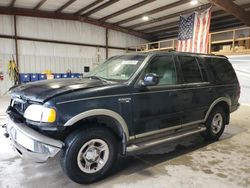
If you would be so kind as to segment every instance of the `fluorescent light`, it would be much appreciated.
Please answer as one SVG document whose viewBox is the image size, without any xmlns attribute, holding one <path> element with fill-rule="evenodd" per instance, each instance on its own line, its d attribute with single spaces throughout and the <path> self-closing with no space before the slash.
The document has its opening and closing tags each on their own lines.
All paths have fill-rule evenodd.
<svg viewBox="0 0 250 188">
<path fill-rule="evenodd" d="M 148 21 L 149 19 L 149 17 L 147 16 L 143 16 L 142 19 L 144 21 Z"/>
<path fill-rule="evenodd" d="M 198 4 L 198 0 L 191 0 L 190 3 L 191 5 L 195 5 Z"/>
</svg>

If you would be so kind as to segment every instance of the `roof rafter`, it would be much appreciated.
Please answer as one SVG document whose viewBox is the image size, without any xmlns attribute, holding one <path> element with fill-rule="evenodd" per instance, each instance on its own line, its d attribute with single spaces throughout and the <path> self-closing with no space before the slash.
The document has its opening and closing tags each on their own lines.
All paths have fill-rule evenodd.
<svg viewBox="0 0 250 188">
<path fill-rule="evenodd" d="M 176 22 L 166 23 L 168 24 L 163 24 L 158 26 L 154 26 L 149 28 L 137 30 L 139 31 L 143 31 L 145 33 L 151 33 L 159 30 L 163 30 L 164 29 L 178 26 L 179 22 L 180 21 L 174 21 Z M 222 20 L 229 17 L 231 15 L 227 14 L 224 14 L 226 13 L 222 10 L 219 10 L 212 12 L 212 24 L 215 20 L 216 21 Z M 241 7 L 245 9 L 250 8 L 250 3 L 245 4 L 241 5 Z"/>
<path fill-rule="evenodd" d="M 168 32 L 173 30 L 174 28 L 177 32 L 179 28 L 178 22 L 176 23 L 175 21 L 171 27 L 169 23 L 168 26 L 169 27 L 164 27 L 160 29 L 158 29 L 157 31 L 145 32 L 149 34 L 154 34 L 152 35 L 157 34 L 155 35 L 159 34 L 162 34 L 164 32 Z M 228 15 L 226 16 L 220 17 L 220 19 L 216 18 L 217 19 L 212 19 L 211 22 L 211 26 L 215 25 L 216 24 L 221 23 L 219 24 L 229 21 L 237 21 L 238 19 L 232 16 Z"/>
<path fill-rule="evenodd" d="M 12 0 L 10 4 L 9 3 L 9 7 L 14 7 L 16 2 L 16 0 Z"/>
<path fill-rule="evenodd" d="M 233 17 L 233 19 L 231 18 L 223 21 L 223 23 L 222 25 L 219 21 L 218 23 L 216 22 L 211 23 L 211 30 L 213 30 L 220 26 L 227 25 L 231 23 L 235 23 L 233 24 L 237 23 L 238 19 L 237 19 Z M 160 36 L 168 34 L 166 33 L 171 33 L 175 32 L 178 33 L 179 29 L 179 27 L 172 27 L 174 28 L 170 28 L 162 30 L 159 31 L 154 33 L 149 33 L 152 34 L 154 36 Z"/>
<path fill-rule="evenodd" d="M 78 0 L 70 0 L 64 4 L 59 8 L 55 11 L 58 13 L 58 12 L 62 12 L 62 10 L 63 10 L 67 7 L 74 3 L 74 2 Z"/>
<path fill-rule="evenodd" d="M 101 22 L 92 18 L 88 18 L 79 16 L 77 15 L 66 13 L 57 13 L 49 11 L 37 10 L 22 8 L 17 8 L 13 7 L 13 8 L 0 7 L 0 14 L 15 15 L 24 16 L 35 17 L 46 18 L 57 19 L 70 20 L 79 21 L 95 25 L 118 31 L 136 36 L 141 38 L 148 39 L 152 36 L 151 35 L 145 34 L 139 31 L 136 31 L 118 26 L 116 26 L 106 22 Z"/>
<path fill-rule="evenodd" d="M 125 19 L 115 23 L 116 25 L 120 25 L 134 20 L 139 19 L 145 15 L 149 16 L 150 15 L 166 10 L 172 8 L 176 7 L 189 2 L 191 0 L 180 0 L 178 1 L 173 3 L 157 8 L 138 15 Z"/>
<path fill-rule="evenodd" d="M 178 12 L 168 15 L 157 18 L 158 19 L 151 20 L 144 22 L 132 25 L 127 28 L 132 29 L 143 26 L 154 23 L 169 19 L 177 17 L 183 14 L 187 14 L 197 10 L 198 9 L 202 10 L 207 8 L 211 6 L 210 3 L 197 7 L 193 8 Z"/>
<path fill-rule="evenodd" d="M 144 6 L 145 5 L 153 2 L 157 0 L 144 0 L 144 1 L 137 3 L 126 8 L 116 12 L 112 14 L 106 16 L 100 19 L 100 21 L 105 21 L 109 19 L 117 16 L 128 12 L 140 7 Z"/>
<path fill-rule="evenodd" d="M 215 25 L 215 23 L 213 27 L 211 27 L 210 31 L 213 32 L 220 30 L 221 30 L 234 27 L 243 26 L 244 24 L 237 22 L 236 18 L 235 20 L 231 20 L 222 25 L 222 24 Z M 156 40 L 158 40 L 170 38 L 176 38 L 178 35 L 178 31 L 172 31 L 168 33 L 162 33 L 158 35 L 153 35 L 153 38 Z"/>
<path fill-rule="evenodd" d="M 250 18 L 250 13 L 245 11 L 245 10 L 233 2 L 232 1 L 214 0 L 210 0 L 213 4 L 227 12 L 232 15 L 233 15 L 240 20 L 240 21 L 248 26 L 250 26 L 250 21 L 249 16 Z"/>
<path fill-rule="evenodd" d="M 100 3 L 104 1 L 105 0 L 98 0 L 94 1 L 93 3 L 91 3 L 85 7 L 82 8 L 73 14 L 79 15 L 83 12 L 91 8 Z"/>
<path fill-rule="evenodd" d="M 32 9 L 34 10 L 38 10 L 47 0 L 42 0 Z"/>
<path fill-rule="evenodd" d="M 100 5 L 97 7 L 87 12 L 82 15 L 83 17 L 87 17 L 105 8 L 121 0 L 109 0 L 109 1 L 101 5 Z"/>
</svg>

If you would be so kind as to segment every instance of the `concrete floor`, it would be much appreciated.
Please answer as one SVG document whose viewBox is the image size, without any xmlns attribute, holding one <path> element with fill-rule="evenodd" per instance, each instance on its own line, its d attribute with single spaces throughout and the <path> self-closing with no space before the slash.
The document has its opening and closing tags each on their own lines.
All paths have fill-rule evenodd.
<svg viewBox="0 0 250 188">
<path fill-rule="evenodd" d="M 186 138 L 174 143 L 169 143 L 140 155 L 135 155 L 119 160 L 113 175 L 97 183 L 86 186 L 77 184 L 68 179 L 63 173 L 60 167 L 58 157 L 50 160 L 46 163 L 42 164 L 34 163 L 20 159 L 10 148 L 9 141 L 2 136 L 3 130 L 0 130 L 0 188 L 21 187 L 93 187 L 111 188 L 138 187 L 152 187 L 159 188 L 163 187 L 180 188 L 186 187 L 199 188 L 205 188 L 209 187 L 218 188 L 224 188 L 250 187 L 250 106 L 241 106 L 241 108 L 231 116 L 231 123 L 226 129 L 221 139 L 217 142 L 212 143 L 204 142 L 200 135 Z M 8 104 L 8 98 L 0 98 L 0 124 L 4 123 L 5 119 L 3 115 L 5 109 Z"/>
</svg>

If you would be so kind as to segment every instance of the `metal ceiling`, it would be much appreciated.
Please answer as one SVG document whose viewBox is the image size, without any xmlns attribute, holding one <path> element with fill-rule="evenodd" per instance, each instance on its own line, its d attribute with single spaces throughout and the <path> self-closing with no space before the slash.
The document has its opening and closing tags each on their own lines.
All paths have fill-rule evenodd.
<svg viewBox="0 0 250 188">
<path fill-rule="evenodd" d="M 0 14 L 5 14 L 27 16 L 76 20 L 98 25 L 111 29 L 131 34 L 151 40 L 155 40 L 177 36 L 178 28 L 178 20 L 180 15 L 187 14 L 197 10 L 205 9 L 211 5 L 209 0 L 199 0 L 197 5 L 192 6 L 189 0 L 109 0 L 0 0 Z M 244 25 L 241 21 L 214 6 L 212 16 L 212 32 L 217 30 L 217 25 L 221 25 L 225 20 L 225 23 L 231 22 L 230 27 Z M 235 0 L 234 3 L 240 6 L 245 10 L 249 10 L 250 6 L 250 0 Z M 149 21 L 143 21 L 142 18 L 145 15 L 149 17 Z M 219 27 L 219 29 L 227 29 L 226 24 L 225 27 Z"/>
</svg>

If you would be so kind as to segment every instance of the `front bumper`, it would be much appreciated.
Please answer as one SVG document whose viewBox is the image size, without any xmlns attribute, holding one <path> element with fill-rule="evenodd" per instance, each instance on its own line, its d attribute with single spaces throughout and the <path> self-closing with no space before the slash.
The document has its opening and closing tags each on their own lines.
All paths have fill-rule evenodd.
<svg viewBox="0 0 250 188">
<path fill-rule="evenodd" d="M 32 129 L 23 123 L 18 123 L 14 122 L 11 118 L 8 118 L 8 121 L 6 125 L 6 133 L 8 133 L 12 144 L 15 150 L 22 158 L 31 160 L 37 162 L 45 162 L 49 157 L 53 157 L 60 151 L 63 146 L 63 142 L 51 138 L 43 135 Z"/>
</svg>

